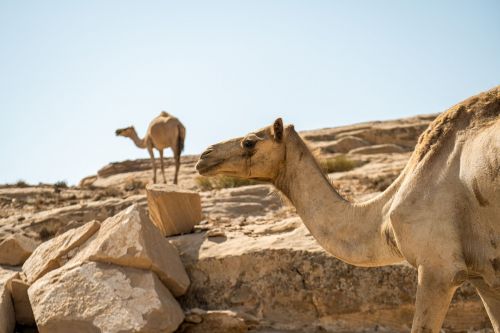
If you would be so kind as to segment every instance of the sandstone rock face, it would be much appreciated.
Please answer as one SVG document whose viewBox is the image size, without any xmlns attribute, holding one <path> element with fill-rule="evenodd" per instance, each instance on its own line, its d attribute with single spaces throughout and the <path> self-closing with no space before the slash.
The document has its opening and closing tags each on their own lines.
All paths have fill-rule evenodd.
<svg viewBox="0 0 500 333">
<path fill-rule="evenodd" d="M 202 218 L 201 211 L 201 202 L 199 194 L 197 192 L 182 190 L 178 187 L 172 185 L 155 184 L 147 186 L 147 193 L 149 213 L 153 222 L 158 228 L 164 236 L 168 236 L 191 232 L 194 226 L 200 222 Z"/>
<path fill-rule="evenodd" d="M 38 244 L 33 240 L 20 234 L 15 234 L 0 243 L 0 264 L 11 265 L 13 266 L 22 265 L 35 249 Z"/>
<path fill-rule="evenodd" d="M 151 182 L 152 176 L 152 168 L 150 158 L 146 159 L 128 160 L 120 162 L 114 162 L 107 165 L 100 169 L 95 176 L 89 176 L 82 180 L 82 184 L 89 185 L 100 188 L 115 186 L 124 188 L 131 177 L 135 180 L 147 184 Z M 191 189 L 195 187 L 194 179 L 197 174 L 194 167 L 198 159 L 197 155 L 183 155 L 181 158 L 181 166 L 179 176 L 179 183 L 185 188 Z M 174 158 L 164 158 L 165 174 L 167 180 L 173 179 L 174 173 Z M 155 161 L 158 170 L 160 168 L 159 161 L 157 158 Z"/>
<path fill-rule="evenodd" d="M 42 244 L 38 247 L 23 265 L 23 273 L 28 284 L 31 284 L 48 272 L 61 266 L 66 260 L 65 256 L 72 250 L 83 244 L 95 233 L 99 230 L 100 223 L 96 221 L 92 221 L 78 228 L 73 229 Z"/>
<path fill-rule="evenodd" d="M 184 294 L 189 286 L 189 279 L 175 247 L 166 240 L 143 213 L 141 217 L 140 209 L 134 205 L 103 222 L 100 229 L 92 240 L 87 243 L 71 261 L 78 262 L 88 260 L 124 266 L 150 270 L 155 272 L 168 289 L 176 296 Z"/>
<path fill-rule="evenodd" d="M 36 325 L 32 309 L 27 292 L 29 285 L 25 282 L 20 279 L 14 279 L 10 281 L 9 288 L 12 296 L 13 306 L 14 304 L 15 318 L 17 323 L 26 326 L 34 326 Z"/>
<path fill-rule="evenodd" d="M 89 201 L 89 202 L 51 209 L 33 214 L 27 217 L 23 216 L 12 216 L 6 219 L 0 220 L 0 241 L 5 238 L 5 235 L 18 234 L 28 234 L 34 239 L 38 238 L 44 241 L 49 239 L 56 235 L 61 229 L 65 229 L 69 226 L 78 227 L 92 220 L 102 221 L 133 204 L 137 204 L 141 207 L 146 208 L 146 199 L 144 195 L 134 195 L 124 199 L 116 198 L 110 198 L 98 201 Z"/>
<path fill-rule="evenodd" d="M 350 150 L 348 154 L 386 154 L 399 153 L 403 153 L 408 150 L 403 148 L 400 146 L 393 144 L 378 144 L 380 145 L 375 145 L 367 147 L 362 147 Z"/>
<path fill-rule="evenodd" d="M 180 333 L 202 333 L 213 332 L 236 333 L 243 333 L 249 331 L 249 327 L 243 318 L 239 317 L 238 314 L 233 311 L 206 311 L 199 309 L 193 309 L 187 313 L 185 320 L 177 332 Z"/>
<path fill-rule="evenodd" d="M 346 136 L 332 142 L 329 141 L 325 143 L 318 145 L 318 147 L 322 153 L 346 153 L 354 149 L 361 147 L 369 146 L 370 143 L 362 139 L 352 136 Z"/>
<path fill-rule="evenodd" d="M 251 223 L 247 220 L 245 224 L 226 228 L 225 237 L 216 239 L 207 236 L 204 232 L 176 237 L 173 241 L 179 249 L 191 279 L 191 285 L 188 293 L 179 300 L 185 309 L 200 308 L 210 311 L 232 310 L 249 325 L 246 316 L 256 319 L 258 323 L 256 330 L 307 332 L 353 332 L 370 331 L 401 332 L 410 330 L 414 308 L 417 279 L 415 269 L 404 265 L 375 268 L 363 268 L 351 266 L 327 254 L 311 236 L 298 217 L 291 217 L 270 222 Z M 444 325 L 445 330 L 455 332 L 474 330 L 489 326 L 489 322 L 480 300 L 472 287 L 467 284 L 459 289 L 449 310 Z M 194 331 L 199 322 L 189 324 Z"/>
<path fill-rule="evenodd" d="M 12 303 L 11 296 L 8 286 L 9 282 L 17 276 L 18 276 L 18 272 L 6 269 L 0 267 L 0 333 L 13 333 L 16 324 L 15 317 L 14 308 Z"/>
<path fill-rule="evenodd" d="M 183 320 L 184 315 L 178 304 L 154 273 L 131 268 L 120 267 L 99 263 L 86 263 L 80 266 L 66 265 L 47 274 L 32 285 L 28 291 L 39 331 L 41 333 L 94 332 L 124 333 L 129 332 L 173 332 Z"/>
</svg>

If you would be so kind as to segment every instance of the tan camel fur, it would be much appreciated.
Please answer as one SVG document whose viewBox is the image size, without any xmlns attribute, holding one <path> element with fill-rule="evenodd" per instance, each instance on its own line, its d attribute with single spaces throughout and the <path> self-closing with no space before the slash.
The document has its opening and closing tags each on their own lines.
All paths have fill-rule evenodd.
<svg viewBox="0 0 500 333">
<path fill-rule="evenodd" d="M 175 161 L 175 169 L 174 184 L 177 184 L 180 164 L 180 156 L 184 146 L 185 135 L 186 133 L 185 128 L 179 120 L 166 112 L 162 111 L 159 116 L 153 119 L 149 125 L 145 137 L 140 140 L 135 129 L 133 126 L 116 130 L 116 135 L 127 137 L 133 140 L 136 146 L 143 149 L 147 148 L 151 159 L 153 174 L 153 181 L 155 184 L 157 180 L 156 173 L 156 166 L 153 148 L 159 150 L 161 170 L 164 184 L 166 182 L 164 170 L 163 150 L 167 148 L 172 148 Z"/>
<path fill-rule="evenodd" d="M 420 137 L 415 150 L 407 165 L 395 182 L 381 194 L 367 202 L 355 203 L 345 200 L 333 187 L 292 125 L 284 127 L 281 119 L 277 119 L 273 125 L 242 137 L 213 145 L 203 152 L 196 167 L 200 174 L 209 176 L 223 174 L 271 182 L 292 202 L 307 228 L 323 248 L 333 255 L 348 263 L 361 266 L 382 266 L 407 261 L 418 270 L 418 284 L 412 332 L 439 332 L 455 290 L 467 280 L 471 281 L 480 295 L 496 332 L 500 333 L 500 86 L 471 98 L 453 107 L 439 116 Z"/>
</svg>

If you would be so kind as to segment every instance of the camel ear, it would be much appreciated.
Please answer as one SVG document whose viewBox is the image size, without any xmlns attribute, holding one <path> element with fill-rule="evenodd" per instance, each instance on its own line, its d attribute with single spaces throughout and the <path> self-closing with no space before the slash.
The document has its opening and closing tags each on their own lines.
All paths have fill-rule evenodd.
<svg viewBox="0 0 500 333">
<path fill-rule="evenodd" d="M 275 141 L 280 142 L 282 141 L 283 137 L 283 123 L 282 118 L 277 118 L 274 123 L 273 126 L 273 131 L 272 133 Z"/>
</svg>

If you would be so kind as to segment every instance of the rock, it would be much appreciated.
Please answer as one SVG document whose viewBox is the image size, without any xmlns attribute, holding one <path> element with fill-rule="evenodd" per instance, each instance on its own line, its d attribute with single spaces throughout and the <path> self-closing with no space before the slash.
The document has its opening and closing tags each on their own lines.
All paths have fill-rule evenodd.
<svg viewBox="0 0 500 333">
<path fill-rule="evenodd" d="M 221 189 L 215 192 L 208 192 L 202 193 L 202 203 L 204 216 L 212 219 L 229 218 L 233 219 L 248 216 L 264 216 L 277 210 L 283 206 L 279 195 L 272 195 L 273 191 L 273 187 L 269 185 L 253 185 L 234 188 Z"/>
<path fill-rule="evenodd" d="M 403 153 L 407 152 L 407 150 L 398 145 L 394 144 L 380 144 L 378 145 L 374 145 L 367 147 L 362 147 L 354 149 L 350 151 L 349 150 L 349 154 L 386 154 L 399 153 Z"/>
<path fill-rule="evenodd" d="M 178 187 L 173 185 L 154 184 L 147 186 L 147 193 L 149 213 L 153 222 L 158 228 L 162 232 L 163 236 L 168 236 L 181 234 L 191 232 L 194 226 L 202 220 L 201 207 L 201 202 L 199 194 L 193 191 L 182 190 Z"/>
<path fill-rule="evenodd" d="M 99 263 L 86 263 L 81 266 L 66 265 L 47 274 L 32 285 L 28 290 L 29 297 L 32 305 L 39 333 L 96 332 L 122 333 L 133 332 L 173 332 L 183 320 L 184 314 L 178 303 L 153 272 L 125 267 L 120 267 Z"/>
<path fill-rule="evenodd" d="M 10 218 L 0 221 L 0 240 L 2 234 L 8 233 L 12 234 L 13 232 L 18 233 L 26 232 L 39 234 L 43 241 L 54 237 L 60 229 L 65 228 L 71 223 L 74 227 L 80 226 L 90 221 L 95 220 L 102 221 L 133 204 L 137 204 L 146 209 L 146 199 L 144 195 L 134 195 L 125 199 L 111 198 L 105 200 L 93 202 L 93 201 L 83 204 L 77 204 L 48 210 L 33 214 L 21 223 Z"/>
<path fill-rule="evenodd" d="M 22 325 L 29 326 L 34 326 L 36 325 L 34 317 L 33 312 L 29 299 L 27 291 L 30 285 L 19 279 L 12 279 L 10 282 L 9 287 L 12 297 L 15 313 L 15 318 L 17 323 Z"/>
<path fill-rule="evenodd" d="M 398 265 L 376 268 L 356 267 L 346 264 L 326 253 L 312 237 L 298 217 L 258 224 L 244 225 L 238 230 L 224 232 L 227 238 L 222 243 L 201 234 L 191 234 L 176 237 L 174 241 L 180 252 L 191 280 L 190 291 L 179 300 L 185 309 L 202 308 L 209 310 L 236 310 L 240 318 L 247 315 L 256 317 L 260 326 L 276 331 L 315 332 L 321 331 L 342 332 L 380 331 L 393 332 L 410 331 L 417 283 L 416 271 L 407 265 Z M 479 298 L 471 285 L 467 284 L 459 288 L 445 320 L 444 329 L 454 332 L 477 330 L 489 326 L 489 321 Z M 190 329 L 195 329 L 194 323 L 190 323 Z M 252 231 L 246 236 L 245 230 Z"/>
<path fill-rule="evenodd" d="M 161 236 L 157 228 L 152 224 L 147 216 L 141 213 L 138 206 L 134 205 L 101 223 L 101 227 L 92 240 L 87 243 L 71 261 L 76 263 L 88 260 L 106 263 L 111 263 L 122 266 L 151 270 L 155 272 L 168 289 L 176 296 L 180 296 L 187 291 L 190 281 L 176 249 L 168 240 Z"/>
<path fill-rule="evenodd" d="M 37 247 L 37 243 L 33 240 L 20 234 L 14 234 L 6 239 L 0 243 L 0 264 L 11 265 L 13 266 L 22 265 L 35 249 Z"/>
<path fill-rule="evenodd" d="M 76 229 L 72 229 L 61 235 L 41 244 L 26 261 L 23 266 L 23 273 L 28 284 L 32 284 L 38 279 L 50 271 L 59 268 L 68 258 L 64 258 L 69 252 L 85 243 L 100 227 L 100 223 L 96 221 L 92 221 Z"/>
<path fill-rule="evenodd" d="M 354 149 L 361 147 L 369 146 L 370 143 L 362 139 L 352 136 L 346 136 L 332 142 L 329 142 L 325 144 L 318 145 L 318 148 L 320 148 L 322 153 L 346 153 Z"/>
<path fill-rule="evenodd" d="M 151 164 L 151 160 L 149 158 L 147 159 L 127 160 L 119 162 L 114 162 L 107 165 L 98 170 L 97 174 L 99 178 L 107 178 L 114 175 L 119 174 L 141 171 L 150 171 L 152 168 Z M 198 156 L 191 156 L 181 156 L 181 163 L 183 166 L 187 164 L 194 164 L 198 161 Z M 164 162 L 165 170 L 174 165 L 175 161 L 171 158 L 165 158 Z M 156 165 L 157 163 L 157 168 L 160 168 L 159 161 L 155 160 Z"/>
<path fill-rule="evenodd" d="M 11 294 L 8 288 L 8 285 L 10 281 L 18 276 L 18 272 L 6 269 L 0 267 L 0 333 L 14 333 L 15 323 L 16 325 L 14 309 L 11 298 Z"/>
<path fill-rule="evenodd" d="M 207 231 L 206 236 L 209 237 L 226 237 L 226 235 L 224 231 L 220 229 L 216 228 L 214 229 L 210 229 L 212 230 Z"/>
<path fill-rule="evenodd" d="M 81 179 L 78 185 L 78 186 L 82 188 L 84 187 L 88 187 L 92 186 L 93 183 L 97 180 L 97 176 L 95 175 L 91 175 L 93 176 L 84 177 L 86 178 Z"/>
<path fill-rule="evenodd" d="M 194 312 L 188 312 L 186 315 L 186 322 L 179 328 L 178 333 L 200 333 L 213 332 L 236 333 L 248 332 L 249 328 L 244 319 L 238 316 L 238 314 L 233 311 L 228 310 L 212 311 L 206 311 L 201 310 Z"/>
</svg>

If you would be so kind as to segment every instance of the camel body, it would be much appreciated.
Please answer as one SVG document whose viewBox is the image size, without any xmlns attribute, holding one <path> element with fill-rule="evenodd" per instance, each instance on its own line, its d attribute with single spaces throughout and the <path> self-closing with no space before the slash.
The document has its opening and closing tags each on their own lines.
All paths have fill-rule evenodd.
<svg viewBox="0 0 500 333">
<path fill-rule="evenodd" d="M 351 203 L 340 196 L 323 173 L 304 142 L 291 125 L 284 127 L 280 118 L 273 125 L 247 135 L 211 146 L 201 156 L 196 169 L 203 175 L 225 174 L 271 182 L 292 202 L 307 228 L 323 248 L 341 260 L 359 266 L 382 266 L 407 261 L 418 270 L 418 286 L 412 332 L 439 332 L 455 290 L 467 280 L 472 282 L 482 299 L 495 331 L 500 333 L 500 86 L 473 97 L 451 108 L 439 116 L 421 136 L 407 165 L 395 182 L 377 197 L 363 203 Z"/>
<path fill-rule="evenodd" d="M 153 149 L 158 149 L 160 157 L 160 163 L 163 180 L 166 184 L 164 169 L 163 152 L 167 147 L 172 149 L 175 161 L 175 167 L 174 184 L 177 184 L 180 165 L 180 156 L 183 149 L 186 131 L 185 128 L 179 120 L 166 112 L 162 111 L 159 116 L 155 117 L 149 124 L 145 137 L 140 140 L 135 129 L 133 126 L 116 130 L 116 135 L 121 136 L 130 137 L 138 148 L 147 149 L 152 163 L 153 175 L 153 181 L 155 184 L 157 180 L 156 173 L 156 167 L 154 153 Z"/>
</svg>

